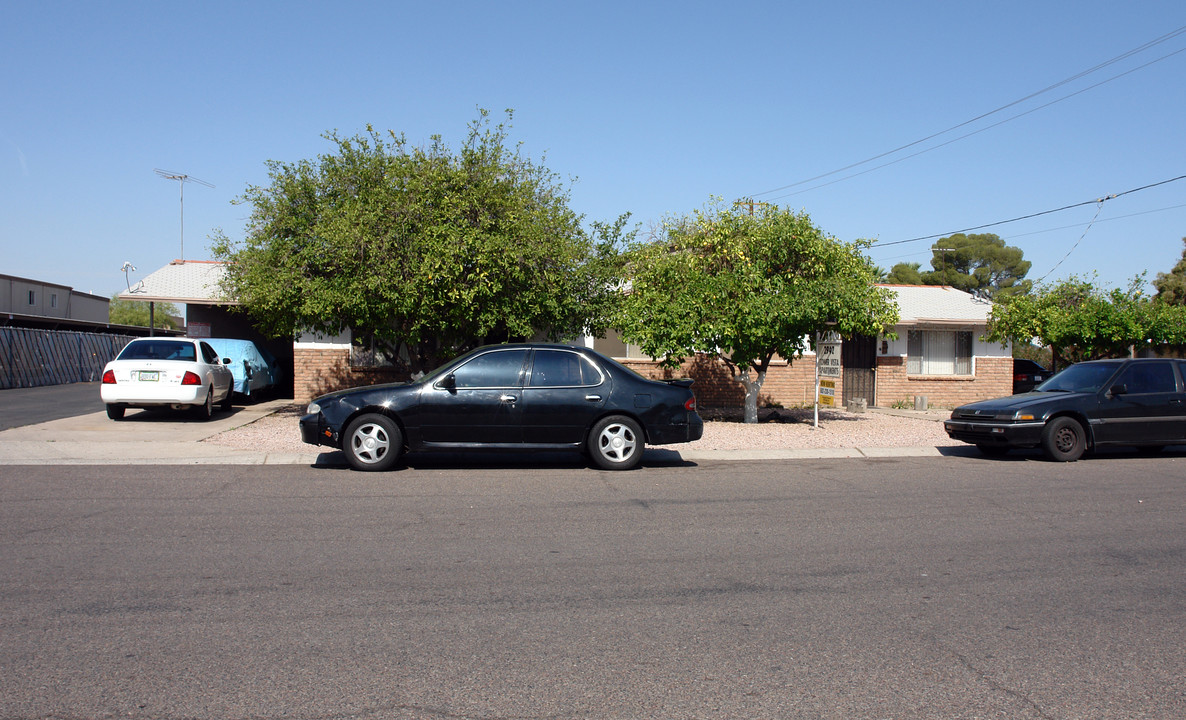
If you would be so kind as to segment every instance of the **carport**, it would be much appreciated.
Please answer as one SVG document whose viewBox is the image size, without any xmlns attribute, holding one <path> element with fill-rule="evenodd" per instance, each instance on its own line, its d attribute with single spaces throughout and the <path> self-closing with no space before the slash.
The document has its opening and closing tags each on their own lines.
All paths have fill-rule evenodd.
<svg viewBox="0 0 1186 720">
<path fill-rule="evenodd" d="M 216 261 L 174 260 L 164 267 L 148 275 L 119 294 L 119 299 L 151 303 L 166 302 L 185 304 L 186 335 L 199 338 L 218 337 L 251 340 L 273 354 L 283 371 L 283 380 L 277 391 L 280 397 L 291 398 L 293 391 L 294 352 L 292 339 L 266 338 L 254 327 L 246 314 L 234 310 L 239 302 L 225 298 L 221 288 L 221 281 L 225 273 L 225 263 Z"/>
</svg>

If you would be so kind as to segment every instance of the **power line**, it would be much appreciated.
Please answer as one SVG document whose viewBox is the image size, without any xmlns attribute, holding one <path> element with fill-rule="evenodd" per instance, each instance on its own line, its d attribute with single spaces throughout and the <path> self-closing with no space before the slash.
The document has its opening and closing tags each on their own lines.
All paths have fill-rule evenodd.
<svg viewBox="0 0 1186 720">
<path fill-rule="evenodd" d="M 1186 174 L 1174 178 L 1146 185 L 1110 195 L 1072 204 L 1057 208 L 958 230 L 884 243 L 875 242 L 870 246 L 880 248 L 945 237 L 955 234 L 965 233 L 1065 211 L 1071 209 L 1104 202 L 1141 191 L 1186 179 Z"/>
<path fill-rule="evenodd" d="M 766 191 L 753 193 L 754 197 L 769 194 L 796 187 L 859 167 L 934 139 L 986 118 L 1084 77 L 1180 35 L 1186 32 L 1186 25 L 1133 49 L 1031 94 L 951 127 L 885 152 L 829 172 Z M 987 127 L 888 163 L 826 183 L 780 197 L 806 192 L 870 172 L 949 144 L 1044 108 L 1100 86 L 1184 51 L 1186 48 L 1168 54 L 1108 79 L 1026 112 L 1018 114 Z"/>
</svg>

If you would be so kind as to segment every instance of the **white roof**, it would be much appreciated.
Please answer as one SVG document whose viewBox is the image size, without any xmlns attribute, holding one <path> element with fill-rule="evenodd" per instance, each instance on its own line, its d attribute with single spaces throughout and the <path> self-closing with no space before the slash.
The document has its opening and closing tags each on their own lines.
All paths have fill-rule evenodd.
<svg viewBox="0 0 1186 720">
<path fill-rule="evenodd" d="M 231 305 L 239 303 L 223 298 L 220 282 L 225 274 L 225 263 L 217 261 L 174 260 L 168 265 L 150 274 L 127 291 L 121 292 L 118 298 L 126 300 L 173 302 L 202 305 Z"/>
<path fill-rule="evenodd" d="M 991 301 L 977 297 L 969 293 L 947 286 L 930 286 L 880 285 L 895 293 L 900 315 L 899 325 L 934 324 L 944 324 L 985 325 L 992 308 Z"/>
</svg>

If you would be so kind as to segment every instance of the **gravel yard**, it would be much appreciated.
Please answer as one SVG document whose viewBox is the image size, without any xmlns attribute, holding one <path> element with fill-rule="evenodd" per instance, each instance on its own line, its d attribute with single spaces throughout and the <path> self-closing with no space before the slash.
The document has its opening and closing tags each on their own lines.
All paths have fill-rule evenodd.
<svg viewBox="0 0 1186 720">
<path fill-rule="evenodd" d="M 860 414 L 834 410 L 821 410 L 819 428 L 813 427 L 813 411 L 809 409 L 761 410 L 759 416 L 762 421 L 753 426 L 738 422 L 739 413 L 707 410 L 703 414 L 706 419 L 704 437 L 697 442 L 681 446 L 701 450 L 814 449 L 823 448 L 872 447 L 958 446 L 964 443 L 948 439 L 939 420 L 947 414 L 942 412 L 898 415 L 875 411 Z M 297 423 L 304 407 L 291 406 L 280 410 L 255 422 L 209 438 L 205 442 L 241 449 L 280 453 L 300 453 L 313 451 L 313 446 L 301 442 Z"/>
</svg>

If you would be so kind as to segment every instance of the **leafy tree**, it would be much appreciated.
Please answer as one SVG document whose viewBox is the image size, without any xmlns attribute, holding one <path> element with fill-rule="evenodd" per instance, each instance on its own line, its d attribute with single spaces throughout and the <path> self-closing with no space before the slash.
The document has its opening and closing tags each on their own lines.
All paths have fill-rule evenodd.
<svg viewBox="0 0 1186 720">
<path fill-rule="evenodd" d="M 987 339 L 997 341 L 1029 342 L 1034 338 L 1051 348 L 1053 365 L 1060 367 L 1068 363 L 1100 358 L 1128 356 L 1134 348 L 1149 345 L 1180 345 L 1186 342 L 1186 307 L 1152 302 L 1142 291 L 1144 276 L 1138 276 L 1124 289 L 1103 290 L 1089 281 L 1073 277 L 1027 295 L 1005 297 L 995 304 L 989 319 Z"/>
<path fill-rule="evenodd" d="M 922 285 L 946 285 L 968 292 L 994 298 L 1029 293 L 1032 283 L 1024 278 L 1031 266 L 1031 262 L 1023 260 L 1022 251 L 1018 248 L 1006 245 L 1002 239 L 994 234 L 977 234 L 967 235 L 960 233 L 941 239 L 933 246 L 931 263 L 933 270 L 922 275 Z"/>
<path fill-rule="evenodd" d="M 920 270 L 921 263 L 906 263 L 905 262 L 895 264 L 885 279 L 885 282 L 892 284 L 911 285 L 922 285 L 924 284 Z"/>
<path fill-rule="evenodd" d="M 804 353 L 804 339 L 831 328 L 847 338 L 860 333 L 874 335 L 896 324 L 898 316 L 890 291 L 874 286 L 874 267 L 862 251 L 868 242 L 844 243 L 821 232 L 806 215 L 768 205 L 752 216 L 720 205 L 668 223 L 662 241 L 634 245 L 627 254 L 628 287 L 618 325 L 624 338 L 672 368 L 694 353 L 714 354 L 724 361 L 745 391 L 745 422 L 756 422 L 758 395 L 775 355 L 790 361 Z"/>
<path fill-rule="evenodd" d="M 1184 249 L 1180 260 L 1173 268 L 1170 273 L 1159 273 L 1153 283 L 1157 290 L 1156 299 L 1174 305 L 1186 305 L 1186 249 Z M 1182 238 L 1183 244 L 1186 245 L 1186 238 Z"/>
<path fill-rule="evenodd" d="M 109 322 L 114 324 L 145 327 L 150 327 L 150 314 L 153 321 L 151 327 L 166 329 L 180 329 L 176 318 L 180 316 L 180 311 L 174 304 L 167 302 L 156 302 L 151 309 L 148 302 L 119 299 L 119 293 L 114 293 L 109 304 Z"/>
<path fill-rule="evenodd" d="M 594 223 L 592 235 L 581 228 L 582 217 L 570 209 L 568 192 L 549 170 L 507 147 L 507 125 L 491 126 L 487 111 L 481 109 L 460 152 L 454 153 L 435 135 L 427 148 L 409 146 L 404 136 L 389 132 L 385 138 L 368 125 L 366 134 L 348 138 L 326 133 L 336 151 L 296 163 L 268 162 L 270 185 L 249 187 L 239 201 L 253 206 L 246 239 L 237 243 L 218 233 L 213 255 L 229 262 L 224 289 L 243 304 L 262 331 L 273 336 L 290 336 L 307 329 L 335 334 L 345 327 L 385 345 L 393 357 L 407 357 L 409 371 L 424 370 L 482 343 L 533 337 L 570 338 L 588 329 L 600 330 L 616 299 L 613 280 L 625 218 L 612 225 Z"/>
</svg>

